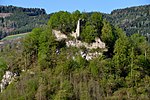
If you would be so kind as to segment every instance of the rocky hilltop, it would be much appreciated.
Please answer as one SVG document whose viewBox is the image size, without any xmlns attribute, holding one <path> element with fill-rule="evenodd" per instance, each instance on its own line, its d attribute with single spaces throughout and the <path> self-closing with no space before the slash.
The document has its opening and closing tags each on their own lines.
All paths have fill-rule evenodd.
<svg viewBox="0 0 150 100">
<path fill-rule="evenodd" d="M 144 100 L 149 100 L 150 96 L 150 50 L 150 46 L 145 36 L 134 32 L 131 36 L 126 33 L 122 29 L 117 26 L 115 26 L 106 19 L 106 17 L 110 17 L 98 12 L 89 13 L 81 12 L 77 10 L 77 11 L 71 13 L 66 11 L 60 11 L 52 14 L 46 26 L 35 28 L 28 34 L 21 36 L 16 35 L 14 36 L 4 38 L 0 43 L 2 46 L 5 40 L 7 45 L 4 45 L 2 50 L 0 50 L 0 81 L 1 79 L 0 88 L 1 88 L 0 99 L 5 100 L 74 100 L 137 100 L 135 99 Z M 7 13 L 5 16 L 7 17 Z"/>
</svg>

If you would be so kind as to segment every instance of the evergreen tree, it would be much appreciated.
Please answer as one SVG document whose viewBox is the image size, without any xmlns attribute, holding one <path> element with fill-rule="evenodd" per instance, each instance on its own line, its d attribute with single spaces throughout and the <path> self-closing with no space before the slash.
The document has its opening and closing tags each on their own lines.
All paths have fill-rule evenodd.
<svg viewBox="0 0 150 100">
<path fill-rule="evenodd" d="M 98 12 L 94 12 L 94 14 L 93 12 L 90 18 L 91 25 L 94 26 L 95 29 L 97 29 L 97 33 L 98 33 L 100 37 L 101 33 L 101 30 L 103 25 L 102 20 L 102 14 Z"/>
<path fill-rule="evenodd" d="M 109 48 L 113 47 L 114 43 L 114 39 L 115 39 L 114 35 L 112 31 L 112 27 L 109 22 L 108 22 L 105 20 L 103 20 L 103 26 L 101 32 L 102 30 L 102 33 L 101 38 L 103 42 L 105 42 L 108 47 Z"/>
<path fill-rule="evenodd" d="M 81 39 L 86 42 L 89 43 L 91 43 L 96 39 L 94 38 L 98 36 L 97 30 L 96 32 L 95 28 L 91 25 L 87 25 L 86 24 L 85 29 L 84 28 L 81 34 Z"/>
</svg>

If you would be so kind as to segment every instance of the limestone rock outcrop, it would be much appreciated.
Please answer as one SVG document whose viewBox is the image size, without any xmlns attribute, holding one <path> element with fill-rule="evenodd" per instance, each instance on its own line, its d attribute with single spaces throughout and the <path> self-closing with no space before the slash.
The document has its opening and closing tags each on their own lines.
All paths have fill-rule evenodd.
<svg viewBox="0 0 150 100">
<path fill-rule="evenodd" d="M 100 40 L 100 38 L 95 38 L 95 42 L 93 43 L 87 44 L 89 43 L 82 42 L 78 40 L 71 40 L 66 42 L 67 47 L 73 46 L 76 47 L 82 47 L 83 46 L 87 48 L 88 49 L 92 49 L 101 48 L 105 48 L 105 43 Z"/>
<path fill-rule="evenodd" d="M 52 30 L 53 33 L 57 39 L 58 40 L 66 39 L 67 37 L 67 36 L 59 31 L 55 30 Z"/>
<path fill-rule="evenodd" d="M 94 52 L 92 53 L 80 51 L 80 53 L 83 59 L 84 58 L 87 60 L 92 60 L 92 59 L 97 57 L 103 54 L 99 52 Z"/>
<path fill-rule="evenodd" d="M 14 79 L 15 76 L 16 78 L 16 74 L 13 73 L 9 71 L 6 71 L 4 75 L 3 74 L 3 79 L 1 81 L 0 85 L 0 89 L 1 93 L 10 83 L 11 85 L 11 83 Z"/>
</svg>

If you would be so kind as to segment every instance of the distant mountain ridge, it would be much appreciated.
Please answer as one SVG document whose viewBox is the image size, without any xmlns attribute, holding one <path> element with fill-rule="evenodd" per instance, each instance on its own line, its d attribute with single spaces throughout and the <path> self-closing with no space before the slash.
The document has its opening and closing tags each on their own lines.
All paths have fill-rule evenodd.
<svg viewBox="0 0 150 100">
<path fill-rule="evenodd" d="M 25 8 L 13 6 L 0 6 L 0 39 L 1 39 L 9 35 L 18 34 L 22 33 L 31 32 L 32 29 L 36 27 L 41 27 L 47 24 L 47 22 L 49 18 L 49 16 L 44 9 L 36 8 Z"/>
<path fill-rule="evenodd" d="M 39 8 L 28 8 L 18 7 L 10 5 L 11 6 L 0 6 L 0 13 L 10 13 L 23 12 L 28 14 L 29 15 L 35 15 L 33 16 L 37 15 L 46 14 L 46 13 L 45 9 Z"/>
<path fill-rule="evenodd" d="M 114 10 L 110 13 L 112 14 L 107 14 L 106 17 L 106 19 L 112 23 L 113 25 L 117 25 L 121 27 L 127 34 L 128 35 L 134 34 L 135 33 L 139 33 L 143 35 L 146 35 L 148 32 L 150 35 L 150 5 L 145 5 L 141 6 L 138 6 L 132 7 L 121 9 Z"/>
</svg>

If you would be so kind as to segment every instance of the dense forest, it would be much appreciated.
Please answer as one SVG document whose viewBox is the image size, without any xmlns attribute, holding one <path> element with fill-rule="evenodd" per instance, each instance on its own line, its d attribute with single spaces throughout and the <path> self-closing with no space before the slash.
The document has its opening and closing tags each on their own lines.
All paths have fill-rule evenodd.
<svg viewBox="0 0 150 100">
<path fill-rule="evenodd" d="M 1 73 L 6 73 L 4 72 L 7 70 L 17 74 L 13 82 L 0 94 L 0 98 L 3 100 L 149 100 L 150 96 L 150 45 L 145 37 L 138 33 L 129 36 L 120 28 L 111 24 L 107 19 L 103 18 L 103 14 L 98 12 L 94 12 L 91 14 L 86 13 L 82 13 L 77 10 L 72 13 L 61 11 L 54 13 L 50 18 L 47 25 L 42 27 L 33 29 L 32 32 L 20 40 L 22 44 L 13 44 L 17 46 L 7 45 L 0 53 L 0 63 Z M 75 47 L 67 47 L 66 44 L 67 39 L 58 41 L 52 32 L 53 29 L 58 30 L 67 35 L 71 39 L 75 39 L 69 35 L 73 31 L 75 31 L 77 22 L 80 18 L 82 20 L 81 27 L 81 35 L 77 39 L 85 42 L 90 43 L 94 42 L 94 38 L 99 37 L 104 43 L 105 41 L 107 51 L 102 51 L 103 54 L 93 59 L 89 60 L 84 59 L 80 54 L 80 50 L 87 51 L 90 50 L 84 47 L 79 48 Z M 98 48 L 91 51 L 96 51 L 101 50 Z M 1 74 L 1 79 L 3 74 Z"/>
<path fill-rule="evenodd" d="M 150 29 L 149 31 L 150 23 L 150 5 L 146 5 L 144 6 L 132 7 L 123 9 L 119 9 L 112 11 L 110 15 L 107 15 L 111 18 L 109 19 L 108 17 L 108 19 L 113 25 L 117 25 L 121 27 L 125 32 L 126 30 L 127 35 L 131 35 L 135 33 L 139 33 L 143 35 L 147 35 L 148 32 L 150 35 Z"/>
<path fill-rule="evenodd" d="M 12 5 L 10 6 L 0 6 L 0 13 L 18 13 L 22 12 L 26 13 L 31 16 L 41 15 L 42 14 L 46 14 L 46 11 L 44 9 L 36 8 L 25 8 L 13 6 Z"/>
<path fill-rule="evenodd" d="M 9 35 L 17 34 L 22 33 L 31 32 L 33 28 L 37 27 L 41 27 L 45 25 L 46 25 L 47 22 L 50 16 L 51 15 L 47 15 L 44 9 L 34 8 L 26 8 L 11 6 L 0 6 L 0 39 L 1 39 Z"/>
</svg>

